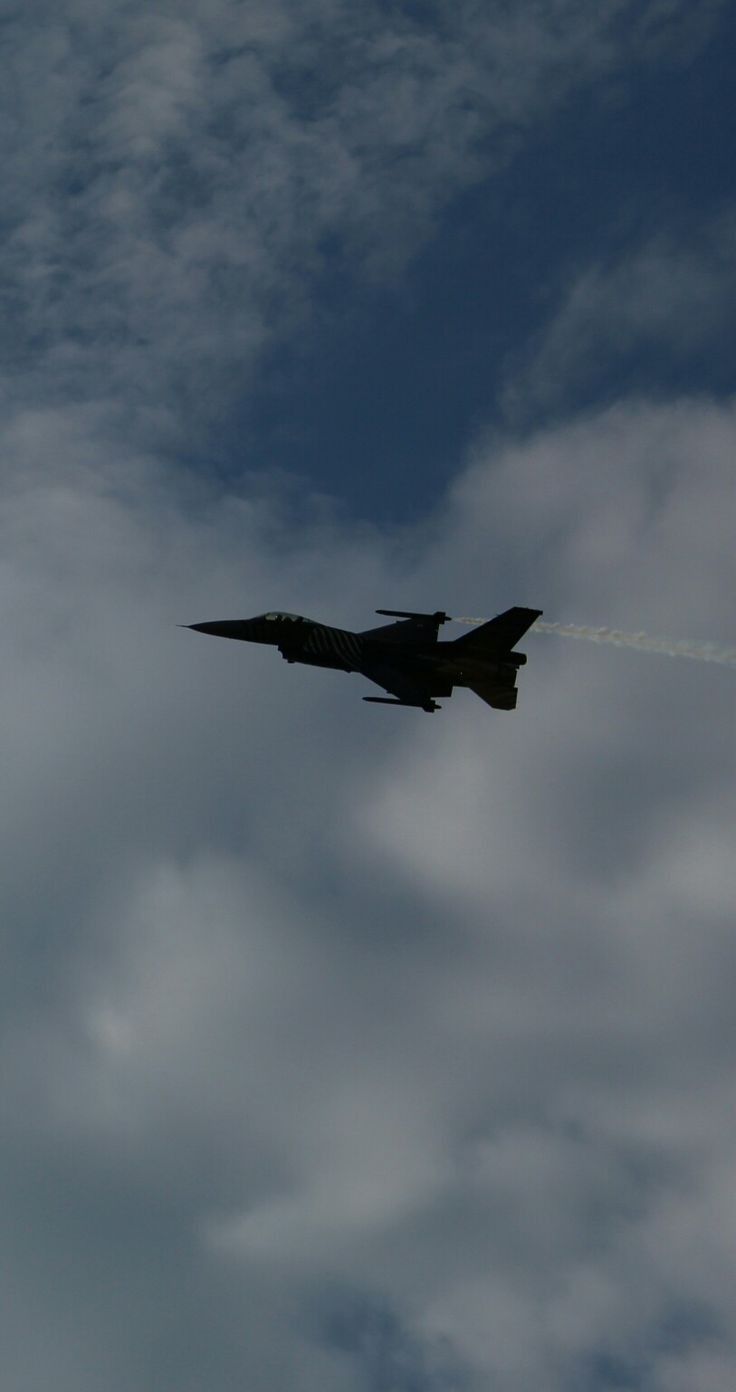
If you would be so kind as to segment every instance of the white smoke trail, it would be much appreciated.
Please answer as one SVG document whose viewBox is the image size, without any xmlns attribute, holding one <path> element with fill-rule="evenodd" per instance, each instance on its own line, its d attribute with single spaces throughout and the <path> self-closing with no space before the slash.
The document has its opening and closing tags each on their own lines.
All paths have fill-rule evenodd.
<svg viewBox="0 0 736 1392">
<path fill-rule="evenodd" d="M 630 633 L 604 627 L 597 628 L 537 620 L 529 631 L 555 634 L 559 636 L 576 638 L 649 652 L 736 667 L 736 649 L 711 642 L 700 643 L 663 637 L 654 637 L 642 632 Z M 480 618 L 458 618 L 456 622 L 473 625 L 488 622 Z"/>
</svg>

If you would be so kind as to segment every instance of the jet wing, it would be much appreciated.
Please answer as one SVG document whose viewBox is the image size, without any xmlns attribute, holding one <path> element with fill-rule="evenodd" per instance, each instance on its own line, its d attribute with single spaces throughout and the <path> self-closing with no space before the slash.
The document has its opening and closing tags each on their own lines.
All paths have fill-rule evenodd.
<svg viewBox="0 0 736 1392">
<path fill-rule="evenodd" d="M 427 684 L 417 681 L 400 670 L 386 663 L 370 662 L 362 665 L 360 670 L 364 676 L 387 691 L 393 699 L 392 703 L 414 706 L 429 710 L 433 710 L 437 708 Z M 381 702 L 386 698 L 364 697 L 366 701 Z"/>
<path fill-rule="evenodd" d="M 446 621 L 447 617 L 442 611 L 432 614 L 419 614 L 402 611 L 376 610 L 377 613 L 388 616 L 397 616 L 400 621 L 363 631 L 359 635 L 362 639 L 378 639 L 382 644 L 389 643 L 403 645 L 425 646 L 436 643 L 440 624 Z"/>
</svg>

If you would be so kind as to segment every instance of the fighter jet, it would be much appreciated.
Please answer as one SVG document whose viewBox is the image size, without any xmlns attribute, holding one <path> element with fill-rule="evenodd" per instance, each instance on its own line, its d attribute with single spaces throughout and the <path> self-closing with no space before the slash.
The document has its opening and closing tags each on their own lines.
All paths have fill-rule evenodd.
<svg viewBox="0 0 736 1392">
<path fill-rule="evenodd" d="M 352 632 L 288 612 L 270 612 L 249 619 L 220 621 L 184 625 L 200 633 L 276 646 L 287 661 L 361 674 L 390 694 L 362 697 L 367 702 L 414 707 L 430 713 L 440 708 L 434 697 L 450 697 L 455 686 L 470 688 L 493 709 L 514 710 L 517 700 L 516 671 L 527 662 L 526 655 L 512 649 L 543 611 L 520 607 L 513 607 L 453 641 L 438 641 L 439 626 L 451 620 L 442 610 L 431 614 L 380 609 L 376 613 L 399 621 L 360 632 Z"/>
</svg>

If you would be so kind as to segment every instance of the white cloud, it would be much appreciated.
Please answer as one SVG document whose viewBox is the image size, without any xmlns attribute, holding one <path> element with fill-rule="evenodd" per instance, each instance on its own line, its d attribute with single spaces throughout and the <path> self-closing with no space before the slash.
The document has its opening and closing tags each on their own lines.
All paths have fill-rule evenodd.
<svg viewBox="0 0 736 1392">
<path fill-rule="evenodd" d="M 479 611 L 538 602 L 550 617 L 729 639 L 734 409 L 687 402 L 661 410 L 634 404 L 529 440 L 484 439 L 436 517 L 390 534 L 343 522 L 329 501 L 257 474 L 231 492 L 166 463 L 239 386 L 263 344 L 306 305 L 325 236 L 340 240 L 356 274 L 393 275 L 451 192 L 495 160 L 576 83 L 616 69 L 627 7 L 572 4 L 455 11 L 443 31 L 370 11 L 187 3 L 156 14 L 75 3 L 32 28 L 18 20 L 5 211 L 17 213 L 6 329 L 14 366 L 4 385 L 0 708 L 4 734 L 2 915 L 9 946 L 3 981 L 3 1242 L 15 1275 L 2 1319 L 7 1384 L 74 1390 L 159 1386 L 358 1392 L 367 1385 L 488 1386 L 561 1392 L 605 1354 L 637 1364 L 647 1392 L 697 1376 L 715 1392 L 734 1374 L 728 1179 L 733 1159 L 729 768 L 731 673 L 530 637 L 518 713 L 505 718 L 462 693 L 435 719 L 362 706 L 359 679 L 283 667 L 273 655 L 184 633 L 175 624 L 282 606 L 360 627 L 380 600 Z M 347 1298 L 365 1313 L 366 1339 L 338 1337 L 330 1318 Z M 388 1354 L 369 1346 L 372 1310 L 386 1310 Z"/>
<path fill-rule="evenodd" d="M 69 1386 L 95 1386 L 103 1356 L 109 1387 L 125 1386 L 131 1365 L 111 1334 L 111 1296 L 88 1287 L 85 1268 L 108 1259 L 125 1213 L 158 1213 L 119 1258 L 130 1343 L 138 1344 L 148 1316 L 134 1296 L 136 1262 L 153 1262 L 173 1315 L 159 1334 L 167 1367 L 185 1327 L 201 1331 L 200 1375 L 224 1386 L 278 1356 L 285 1381 L 301 1357 L 300 1388 L 360 1386 L 356 1354 L 332 1346 L 314 1309 L 340 1288 L 392 1310 L 418 1348 L 446 1338 L 471 1377 L 519 1392 L 546 1384 L 562 1390 L 605 1355 L 634 1363 L 651 1392 L 700 1362 L 716 1377 L 733 1364 L 728 1179 L 735 1141 L 728 1105 L 735 1045 L 732 1021 L 730 671 L 529 635 L 519 711 L 505 718 L 460 692 L 433 721 L 362 706 L 359 680 L 283 667 L 272 655 L 176 630 L 175 621 L 259 610 L 274 601 L 360 625 L 379 591 L 476 608 L 537 600 L 556 615 L 728 638 L 733 411 L 687 403 L 670 408 L 627 407 L 529 441 L 485 444 L 435 520 L 395 544 L 314 513 L 292 534 L 276 500 L 225 498 L 132 457 L 106 475 L 93 467 L 102 427 L 85 413 L 57 413 L 9 435 L 3 719 L 6 740 L 4 920 L 10 928 L 3 1133 L 20 1227 L 8 1237 L 23 1272 L 19 1304 L 61 1327 Z M 74 1277 L 66 1305 L 38 1276 L 39 1213 L 57 1210 L 59 1155 L 65 1172 L 97 1193 L 104 1218 L 91 1233 L 81 1191 L 66 1202 Z M 95 1345 L 85 1381 L 78 1320 L 92 1299 Z M 201 1303 L 208 1288 L 222 1292 L 219 1324 Z M 33 1156 L 38 1181 L 25 1187 L 26 1157 Z M 25 490 L 12 464 L 29 461 Z"/>
</svg>

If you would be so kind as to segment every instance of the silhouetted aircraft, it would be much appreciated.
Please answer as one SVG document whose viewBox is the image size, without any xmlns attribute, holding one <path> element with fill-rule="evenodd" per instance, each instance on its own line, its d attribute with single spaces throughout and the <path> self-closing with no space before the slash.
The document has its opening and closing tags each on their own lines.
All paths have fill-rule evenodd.
<svg viewBox="0 0 736 1392">
<path fill-rule="evenodd" d="M 380 609 L 377 613 L 400 621 L 356 633 L 286 612 L 272 612 L 244 620 L 220 621 L 188 625 L 193 630 L 215 636 L 274 645 L 287 661 L 362 674 L 389 693 L 388 697 L 364 696 L 368 702 L 416 707 L 431 713 L 439 708 L 434 697 L 451 697 L 454 686 L 468 687 L 490 706 L 504 710 L 515 709 L 517 697 L 516 680 L 518 668 L 526 663 L 526 656 L 512 649 L 543 611 L 516 606 L 453 641 L 438 641 L 439 626 L 449 620 L 443 611 L 427 614 Z"/>
</svg>

